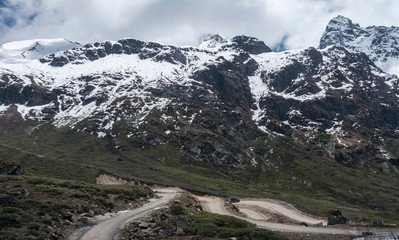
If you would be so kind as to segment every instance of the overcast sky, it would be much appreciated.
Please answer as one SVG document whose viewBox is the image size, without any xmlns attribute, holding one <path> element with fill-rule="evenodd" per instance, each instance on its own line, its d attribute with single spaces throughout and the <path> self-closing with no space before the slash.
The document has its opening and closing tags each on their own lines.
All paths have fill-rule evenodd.
<svg viewBox="0 0 399 240">
<path fill-rule="evenodd" d="M 201 35 L 208 33 L 218 33 L 228 38 L 241 34 L 254 36 L 262 40 L 273 49 L 284 39 L 286 49 L 304 48 L 311 46 L 317 47 L 320 38 L 329 20 L 338 15 L 343 15 L 364 27 L 371 25 L 399 26 L 399 1 L 395 0 L 0 0 L 0 43 L 20 40 L 40 38 L 64 38 L 82 43 L 109 40 L 117 40 L 126 36 L 148 41 L 158 41 L 171 44 L 182 45 L 197 45 Z"/>
</svg>

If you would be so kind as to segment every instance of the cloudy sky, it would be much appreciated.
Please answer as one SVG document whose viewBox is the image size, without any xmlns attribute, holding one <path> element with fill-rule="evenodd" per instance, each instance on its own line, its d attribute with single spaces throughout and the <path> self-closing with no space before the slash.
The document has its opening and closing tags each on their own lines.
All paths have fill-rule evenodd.
<svg viewBox="0 0 399 240">
<path fill-rule="evenodd" d="M 208 33 L 218 33 L 228 38 L 243 34 L 257 37 L 273 48 L 283 43 L 286 49 L 302 48 L 312 46 L 317 47 L 319 39 L 326 25 L 331 18 L 340 14 L 350 18 L 364 27 L 371 25 L 399 26 L 399 1 L 394 0 L 244 0 L 0 0 L 0 43 L 20 40 L 40 38 L 64 38 L 82 43 L 107 40 L 117 40 L 121 38 L 128 37 L 179 45 L 197 45 L 201 35 Z"/>
</svg>

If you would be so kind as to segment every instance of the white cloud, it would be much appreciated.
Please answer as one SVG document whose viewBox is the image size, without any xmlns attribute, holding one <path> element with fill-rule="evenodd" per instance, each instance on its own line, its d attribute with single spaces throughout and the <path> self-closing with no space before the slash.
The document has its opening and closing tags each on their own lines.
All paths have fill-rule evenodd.
<svg viewBox="0 0 399 240">
<path fill-rule="evenodd" d="M 203 0 L 199 1 L 189 0 L 83 0 L 37 0 L 33 1 L 21 0 L 6 0 L 7 5 L 14 9 L 2 8 L 0 12 L 0 43 L 25 39 L 61 37 L 84 43 L 111 39 L 115 40 L 125 37 L 132 37 L 145 40 L 158 41 L 175 44 L 196 44 L 200 36 L 205 33 L 219 33 L 227 37 L 243 34 L 254 36 L 259 38 L 272 47 L 277 44 L 283 37 L 288 36 L 285 43 L 287 48 L 302 48 L 312 46 L 316 47 L 328 21 L 333 17 L 339 14 L 346 16 L 364 27 L 370 25 L 399 25 L 399 16 L 395 11 L 399 6 L 399 1 L 391 0 L 329 0 L 220 0 Z M 10 24 L 10 19 L 14 19 L 14 25 L 10 27 L 4 24 L 5 20 Z"/>
</svg>

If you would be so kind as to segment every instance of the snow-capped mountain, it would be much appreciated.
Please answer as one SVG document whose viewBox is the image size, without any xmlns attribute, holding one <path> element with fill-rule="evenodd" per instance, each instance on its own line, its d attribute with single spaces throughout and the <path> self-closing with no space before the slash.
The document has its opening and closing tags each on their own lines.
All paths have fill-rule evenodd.
<svg viewBox="0 0 399 240">
<path fill-rule="evenodd" d="M 275 53 L 263 42 L 253 37 L 241 36 L 225 39 L 218 35 L 207 35 L 199 47 L 182 47 L 133 39 L 99 42 L 82 46 L 65 40 L 36 40 L 4 44 L 1 48 L 0 73 L 0 115 L 0 122 L 7 122 L 7 116 L 19 114 L 34 127 L 40 124 L 52 124 L 58 128 L 68 127 L 77 132 L 85 131 L 111 142 L 118 138 L 127 138 L 138 148 L 169 143 L 178 146 L 186 155 L 187 161 L 231 169 L 257 165 L 251 146 L 251 141 L 268 136 L 285 136 L 291 138 L 298 134 L 325 149 L 325 157 L 347 164 L 355 164 L 366 161 L 387 161 L 394 157 L 384 147 L 384 143 L 398 136 L 398 78 L 383 71 L 372 62 L 366 54 L 335 46 L 319 50 L 312 48 Z M 323 136 L 324 142 L 318 140 L 318 136 Z M 370 142 L 369 138 L 378 139 Z"/>
<path fill-rule="evenodd" d="M 37 59 L 49 54 L 56 52 L 74 48 L 75 47 L 80 47 L 80 44 L 64 39 L 41 39 L 20 41 L 8 43 L 0 45 L 0 62 L 4 64 L 8 64 L 28 62 L 31 60 Z"/>
<path fill-rule="evenodd" d="M 399 27 L 391 26 L 392 27 L 380 26 L 369 26 L 365 28 L 359 26 L 359 24 L 355 24 L 349 19 L 343 16 L 337 16 L 329 22 L 323 35 L 320 41 L 319 48 L 322 49 L 332 45 L 344 47 L 353 50 L 366 53 L 375 64 L 383 70 L 389 73 L 399 75 Z"/>
</svg>

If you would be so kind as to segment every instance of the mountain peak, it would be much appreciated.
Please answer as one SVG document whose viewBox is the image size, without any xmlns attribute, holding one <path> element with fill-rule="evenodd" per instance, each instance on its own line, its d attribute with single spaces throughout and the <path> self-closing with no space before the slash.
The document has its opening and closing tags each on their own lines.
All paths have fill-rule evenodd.
<svg viewBox="0 0 399 240">
<path fill-rule="evenodd" d="M 206 34 L 202 36 L 200 41 L 201 43 L 198 48 L 207 49 L 211 48 L 211 49 L 219 47 L 229 42 L 228 41 L 228 40 L 218 34 Z"/>
<path fill-rule="evenodd" d="M 206 34 L 201 39 L 201 43 L 199 48 L 217 50 L 221 47 L 227 45 L 239 48 L 251 54 L 259 54 L 273 51 L 264 43 L 264 42 L 254 37 L 243 35 L 236 36 L 229 40 L 223 37 L 218 34 Z"/>
<path fill-rule="evenodd" d="M 326 28 L 326 31 L 342 30 L 340 29 L 344 28 L 353 28 L 353 25 L 352 20 L 344 16 L 340 15 L 338 15 L 330 20 Z"/>
<path fill-rule="evenodd" d="M 359 24 L 355 24 L 348 18 L 340 15 L 330 20 L 320 40 L 319 48 L 323 49 L 329 46 L 340 46 L 354 51 L 366 53 L 373 62 L 384 71 L 393 74 L 399 74 L 399 27 L 393 27 L 371 26 L 364 28 L 360 27 Z"/>
<path fill-rule="evenodd" d="M 326 32 L 339 32 L 342 34 L 352 35 L 357 32 L 361 30 L 361 28 L 359 24 L 354 24 L 351 19 L 341 15 L 338 15 L 330 20 L 326 27 Z"/>
</svg>

